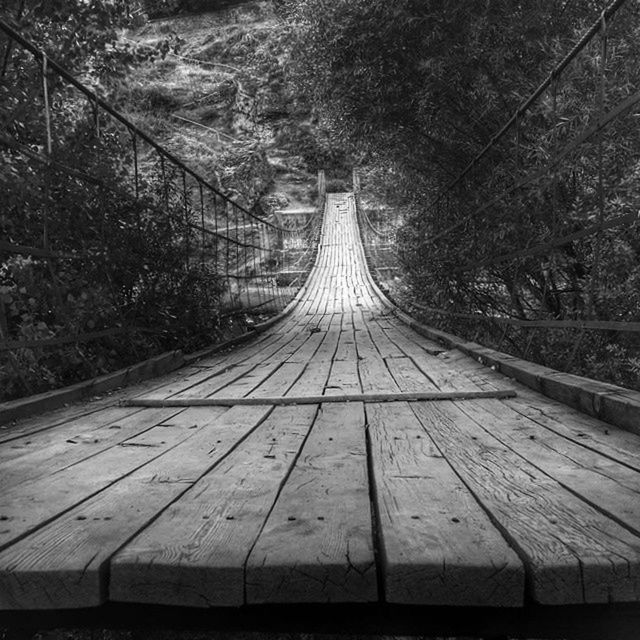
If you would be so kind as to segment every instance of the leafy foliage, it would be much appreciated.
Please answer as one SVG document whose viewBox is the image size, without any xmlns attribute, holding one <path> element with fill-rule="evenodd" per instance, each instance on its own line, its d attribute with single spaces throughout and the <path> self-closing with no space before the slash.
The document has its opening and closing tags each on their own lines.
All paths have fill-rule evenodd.
<svg viewBox="0 0 640 640">
<path fill-rule="evenodd" d="M 600 135 L 585 136 L 557 161 L 558 154 L 592 126 L 598 116 L 630 96 L 639 80 L 638 5 L 630 2 L 607 28 L 608 40 L 604 101 L 601 97 L 602 42 L 597 36 L 520 120 L 452 190 L 447 187 L 492 140 L 498 131 L 600 14 L 606 3 L 492 2 L 357 1 L 285 0 L 280 7 L 299 33 L 293 56 L 298 84 L 321 112 L 336 144 L 345 143 L 365 163 L 376 170 L 390 203 L 405 209 L 405 224 L 399 235 L 399 249 L 410 290 L 409 299 L 447 313 L 425 315 L 428 321 L 460 334 L 560 367 L 637 386 L 637 339 L 619 333 L 504 329 L 504 325 L 462 319 L 459 314 L 562 320 L 591 319 L 625 321 L 639 319 L 637 222 L 582 236 L 523 257 L 500 258 L 551 242 L 638 209 L 638 160 L 640 144 L 634 111 L 621 112 Z M 622 366 L 609 366 L 613 352 L 624 355 Z"/>
<path fill-rule="evenodd" d="M 194 349 L 212 341 L 219 329 L 218 307 L 223 288 L 213 266 L 191 253 L 193 230 L 186 224 L 193 212 L 187 209 L 171 169 L 140 155 L 135 166 L 130 134 L 54 74 L 47 74 L 48 106 L 43 97 L 41 67 L 24 49 L 2 42 L 5 63 L 0 84 L 1 112 L 0 235 L 14 246 L 37 248 L 3 253 L 0 262 L 0 339 L 20 342 L 51 341 L 37 346 L 0 352 L 0 386 L 3 400 L 44 390 L 118 368 L 170 348 Z M 132 64 L 131 50 L 114 46 L 115 31 L 133 19 L 127 2 L 82 2 L 72 3 L 37 3 L 12 16 L 23 21 L 24 30 L 75 73 L 97 86 Z M 76 343 L 72 338 L 107 331 L 106 337 L 91 336 Z M 138 60 L 152 56 L 147 50 Z"/>
<path fill-rule="evenodd" d="M 238 0 L 142 0 L 142 4 L 145 10 L 151 18 L 157 18 L 171 16 L 182 13 L 194 13 L 218 10 L 224 8 L 238 4 Z"/>
</svg>

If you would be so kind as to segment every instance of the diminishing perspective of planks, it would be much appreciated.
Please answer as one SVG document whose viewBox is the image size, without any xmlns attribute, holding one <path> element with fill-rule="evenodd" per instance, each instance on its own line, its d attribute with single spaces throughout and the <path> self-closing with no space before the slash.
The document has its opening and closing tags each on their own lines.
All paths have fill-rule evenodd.
<svg viewBox="0 0 640 640">
<path fill-rule="evenodd" d="M 351 194 L 329 194 L 317 263 L 294 311 L 274 328 L 232 352 L 212 357 L 142 389 L 132 389 L 127 405 L 104 402 L 31 420 L 0 432 L 0 607 L 8 610 L 89 607 L 110 601 L 207 607 L 267 603 L 373 602 L 470 606 L 520 607 L 526 598 L 544 604 L 597 603 L 640 600 L 640 438 L 581 414 L 532 392 L 455 351 L 448 351 L 411 330 L 388 312 L 369 283 Z"/>
</svg>

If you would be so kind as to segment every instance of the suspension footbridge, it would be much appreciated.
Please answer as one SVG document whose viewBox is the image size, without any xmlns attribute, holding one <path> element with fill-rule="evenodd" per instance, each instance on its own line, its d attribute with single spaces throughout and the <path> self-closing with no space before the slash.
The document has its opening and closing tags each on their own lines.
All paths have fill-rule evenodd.
<svg viewBox="0 0 640 640">
<path fill-rule="evenodd" d="M 200 625 L 211 628 L 535 637 L 636 638 L 640 615 L 640 397 L 634 391 L 564 373 L 525 361 L 532 337 L 518 358 L 420 323 L 398 308 L 377 283 L 395 269 L 395 228 L 380 228 L 362 206 L 359 179 L 352 192 L 326 193 L 322 171 L 317 209 L 270 213 L 244 207 L 172 154 L 2 21 L 6 47 L 6 80 L 36 87 L 18 107 L 42 122 L 32 130 L 3 120 L 0 142 L 3 158 L 32 179 L 31 217 L 17 218 L 0 247 L 15 309 L 8 314 L 0 297 L 0 350 L 24 396 L 32 393 L 30 374 L 55 366 L 54 348 L 90 377 L 100 370 L 105 353 L 128 363 L 183 329 L 180 319 L 190 314 L 211 318 L 194 344 L 237 331 L 230 341 L 187 357 L 171 355 L 173 371 L 140 383 L 151 362 L 71 388 L 0 405 L 0 419 L 22 418 L 0 429 L 0 622 L 14 629 L 77 625 L 106 626 Z M 585 330 L 632 336 L 639 327 L 627 319 L 559 318 L 536 304 L 536 278 L 522 275 L 522 265 L 545 280 L 540 299 L 563 298 L 568 266 L 554 253 L 576 241 L 595 247 L 581 256 L 593 281 L 573 284 L 595 291 L 606 240 L 637 219 L 637 211 L 610 216 L 601 178 L 597 224 L 589 216 L 564 233 L 553 210 L 553 239 L 543 223 L 540 238 L 518 251 L 456 266 L 450 273 L 473 272 L 478 291 L 495 296 L 487 307 L 415 308 L 441 317 L 493 326 L 505 337 L 509 329 L 581 331 L 569 350 L 572 362 Z M 547 179 L 556 194 L 557 166 L 618 118 L 633 118 L 640 95 L 630 94 L 591 124 L 542 168 L 537 158 L 526 176 L 521 166 L 522 119 L 538 98 L 553 95 L 554 120 L 560 74 L 590 41 L 607 38 L 607 22 L 623 3 L 618 0 L 456 181 L 431 204 L 440 214 L 425 243 L 480 233 L 492 206 Z M 487 202 L 462 202 L 463 187 L 483 183 L 483 159 L 515 138 L 516 181 Z M 157 309 L 157 300 L 173 300 L 191 286 L 199 309 Z M 110 144 L 122 155 L 115 181 L 99 155 Z M 98 159 L 75 164 L 69 137 L 88 145 Z M 65 407 L 64 402 L 125 382 L 136 382 L 113 393 Z M 39 331 L 22 331 L 21 296 L 27 300 Z M 83 303 L 98 290 L 100 317 L 85 317 Z M 15 284 L 26 264 L 39 279 L 37 288 Z M 82 194 L 86 207 L 67 212 L 67 193 Z M 70 123 L 65 103 L 83 116 Z M 542 255 L 544 263 L 521 262 Z"/>
<path fill-rule="evenodd" d="M 5 610 L 59 610 L 99 608 L 107 603 L 250 609 L 253 605 L 375 603 L 526 611 L 531 604 L 555 607 L 637 602 L 640 597 L 640 437 L 583 415 L 418 334 L 391 313 L 369 276 L 357 227 L 353 194 L 328 194 L 316 263 L 289 316 L 241 348 L 202 360 L 167 380 L 160 379 L 111 406 L 86 407 L 84 415 L 40 419 L 2 436 L 0 451 L 0 606 Z"/>
</svg>

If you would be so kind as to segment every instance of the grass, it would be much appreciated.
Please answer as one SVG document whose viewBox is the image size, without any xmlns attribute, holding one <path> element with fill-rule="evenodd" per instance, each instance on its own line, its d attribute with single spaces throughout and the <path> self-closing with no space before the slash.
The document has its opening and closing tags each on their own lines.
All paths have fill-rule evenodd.
<svg viewBox="0 0 640 640">
<path fill-rule="evenodd" d="M 314 207 L 316 192 L 316 170 L 300 154 L 300 143 L 303 139 L 308 150 L 314 137 L 309 132 L 309 113 L 290 106 L 285 82 L 283 29 L 269 1 L 257 1 L 207 13 L 156 20 L 126 34 L 126 38 L 151 47 L 170 35 L 182 42 L 179 52 L 134 69 L 119 90 L 119 104 L 142 129 L 148 131 L 173 153 L 246 206 L 252 206 L 260 197 L 268 210 L 271 195 L 277 194 L 276 201 L 288 203 L 291 208 Z"/>
</svg>

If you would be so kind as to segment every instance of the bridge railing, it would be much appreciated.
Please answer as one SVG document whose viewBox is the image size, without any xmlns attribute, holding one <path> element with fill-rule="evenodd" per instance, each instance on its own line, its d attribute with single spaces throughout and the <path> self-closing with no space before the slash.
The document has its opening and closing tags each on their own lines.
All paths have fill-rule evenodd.
<svg viewBox="0 0 640 640">
<path fill-rule="evenodd" d="M 367 197 L 370 190 L 366 178 L 362 176 L 358 168 L 353 168 L 353 192 L 355 197 L 359 231 L 368 265 L 373 277 L 384 292 L 393 298 L 397 284 L 403 271 L 398 255 L 397 234 L 399 228 L 402 223 L 402 218 L 398 209 L 381 206 L 371 197 Z"/>
<path fill-rule="evenodd" d="M 579 41 L 456 179 L 438 190 L 424 217 L 423 256 L 435 256 L 428 266 L 434 285 L 422 282 L 423 296 L 411 303 L 422 319 L 464 336 L 529 357 L 538 357 L 551 366 L 607 376 L 617 382 L 636 384 L 640 327 L 640 297 L 638 291 L 638 232 L 640 228 L 640 131 L 638 123 L 640 99 L 635 68 L 640 52 L 636 38 L 630 38 L 629 26 L 638 23 L 638 4 L 619 0 L 610 3 Z"/>
<path fill-rule="evenodd" d="M 215 342 L 231 324 L 237 326 L 250 315 L 276 314 L 292 300 L 311 267 L 319 229 L 319 211 L 303 225 L 286 227 L 233 201 L 205 177 L 193 170 L 24 37 L 11 25 L 0 21 L 0 156 L 3 166 L 0 189 L 4 214 L 0 214 L 0 374 L 1 400 L 72 382 L 136 361 L 169 347 L 191 349 Z M 282 275 L 297 270 L 296 282 Z"/>
</svg>

